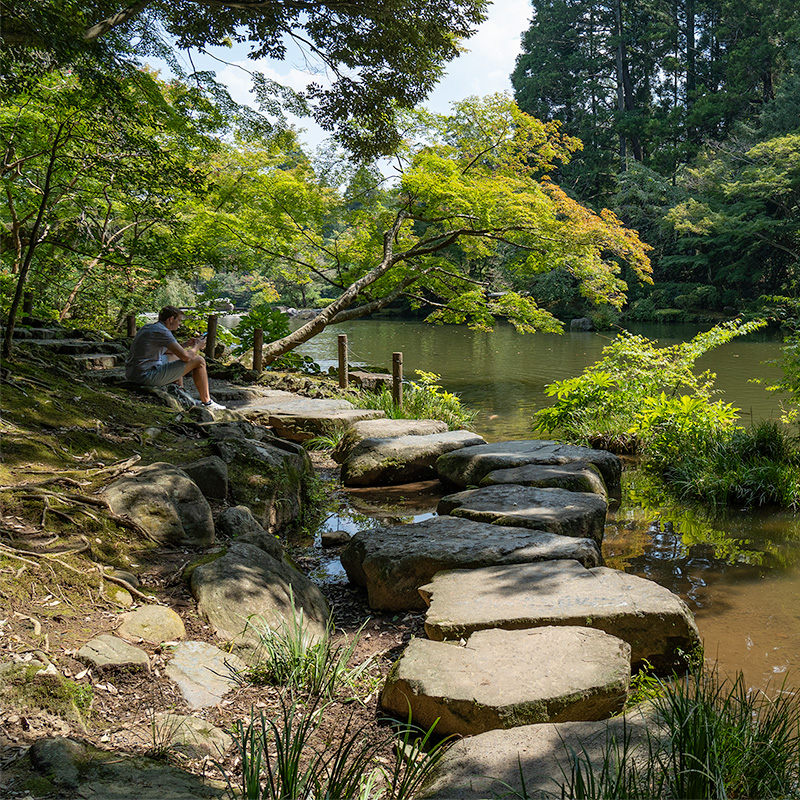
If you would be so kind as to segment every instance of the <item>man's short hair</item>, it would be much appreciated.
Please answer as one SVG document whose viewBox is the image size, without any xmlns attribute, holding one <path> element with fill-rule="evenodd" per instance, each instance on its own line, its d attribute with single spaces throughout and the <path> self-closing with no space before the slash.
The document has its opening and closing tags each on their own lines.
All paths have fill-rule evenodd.
<svg viewBox="0 0 800 800">
<path fill-rule="evenodd" d="M 160 310 L 158 317 L 159 322 L 164 322 L 172 317 L 182 317 L 183 313 L 180 309 L 176 307 L 171 305 L 167 305 Z"/>
</svg>

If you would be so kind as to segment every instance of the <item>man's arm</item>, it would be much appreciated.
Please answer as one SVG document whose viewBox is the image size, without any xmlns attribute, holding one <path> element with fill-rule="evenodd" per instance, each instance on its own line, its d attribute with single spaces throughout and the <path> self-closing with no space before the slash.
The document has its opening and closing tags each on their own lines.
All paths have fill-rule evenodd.
<svg viewBox="0 0 800 800">
<path fill-rule="evenodd" d="M 187 362 L 196 356 L 203 343 L 203 338 L 196 338 L 188 340 L 184 346 L 177 342 L 167 345 L 166 350 L 180 360 Z"/>
</svg>

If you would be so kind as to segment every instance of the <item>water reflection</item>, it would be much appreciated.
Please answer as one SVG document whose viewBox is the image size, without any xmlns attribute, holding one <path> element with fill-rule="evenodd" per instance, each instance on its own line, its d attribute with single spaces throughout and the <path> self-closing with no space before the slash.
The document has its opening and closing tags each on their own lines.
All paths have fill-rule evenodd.
<svg viewBox="0 0 800 800">
<path fill-rule="evenodd" d="M 792 514 L 730 512 L 716 516 L 703 507 L 678 504 L 658 495 L 639 471 L 625 473 L 622 504 L 609 515 L 603 549 L 607 565 L 654 580 L 682 596 L 695 613 L 708 657 L 718 659 L 722 671 L 731 674 L 741 668 L 749 685 L 763 687 L 776 675 L 786 676 L 790 684 L 800 683 L 800 675 L 793 672 L 800 664 L 800 608 L 796 605 L 800 590 L 800 520 Z"/>
</svg>

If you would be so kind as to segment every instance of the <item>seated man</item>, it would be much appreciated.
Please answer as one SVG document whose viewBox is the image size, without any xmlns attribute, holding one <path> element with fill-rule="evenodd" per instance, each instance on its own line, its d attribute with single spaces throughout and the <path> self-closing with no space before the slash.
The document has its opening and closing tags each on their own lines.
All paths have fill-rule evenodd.
<svg viewBox="0 0 800 800">
<path fill-rule="evenodd" d="M 184 315 L 179 309 L 173 306 L 166 306 L 159 311 L 158 321 L 143 326 L 135 336 L 126 363 L 126 379 L 130 382 L 158 388 L 173 383 L 183 384 L 183 376 L 191 373 L 203 406 L 212 409 L 222 409 L 226 407 L 211 400 L 205 360 L 198 352 L 205 344 L 205 338 L 193 338 L 180 345 L 173 334 L 180 325 Z"/>
</svg>

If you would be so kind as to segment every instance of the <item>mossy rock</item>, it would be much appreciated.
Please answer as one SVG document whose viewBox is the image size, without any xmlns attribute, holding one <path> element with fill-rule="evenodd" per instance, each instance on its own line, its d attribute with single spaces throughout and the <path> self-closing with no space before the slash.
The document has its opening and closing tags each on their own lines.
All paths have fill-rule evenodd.
<svg viewBox="0 0 800 800">
<path fill-rule="evenodd" d="M 18 709 L 36 710 L 46 712 L 85 728 L 90 715 L 93 699 L 93 690 L 91 686 L 68 679 L 58 674 L 45 674 L 40 666 L 22 665 L 8 665 L 1 669 L 0 694 L 8 704 Z"/>
</svg>

